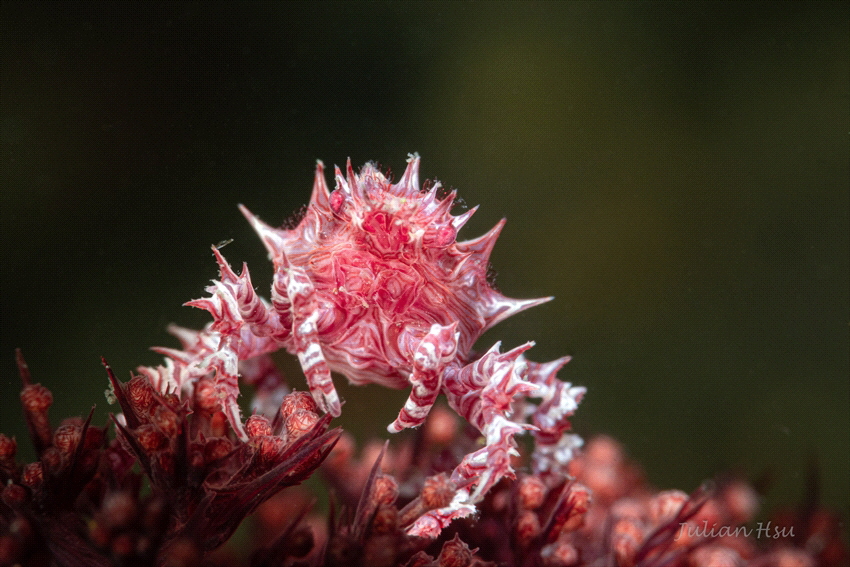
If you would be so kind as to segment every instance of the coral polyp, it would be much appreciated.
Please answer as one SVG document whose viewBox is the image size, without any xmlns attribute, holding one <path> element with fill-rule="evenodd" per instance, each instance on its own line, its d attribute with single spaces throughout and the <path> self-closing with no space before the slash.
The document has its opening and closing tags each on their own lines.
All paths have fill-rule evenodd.
<svg viewBox="0 0 850 567">
<path fill-rule="evenodd" d="M 477 209 L 452 216 L 455 191 L 442 196 L 439 182 L 421 191 L 418 177 L 420 158 L 413 154 L 401 179 L 395 184 L 369 162 L 356 174 L 348 160 L 345 176 L 335 167 L 336 190 L 327 189 L 323 164 L 318 161 L 311 200 L 301 221 L 292 229 L 273 228 L 239 205 L 264 244 L 275 267 L 270 302 L 256 295 L 246 265 L 238 276 L 215 247 L 221 278 L 206 289 L 212 296 L 187 303 L 210 312 L 215 320 L 200 332 L 176 329 L 184 350 L 156 349 L 169 357 L 164 367 L 140 369 L 162 391 L 188 391 L 199 379 L 212 377 L 225 414 L 240 437 L 247 438 L 237 404 L 239 376 L 256 383 L 261 365 L 239 363 L 283 348 L 298 357 L 312 395 L 320 409 L 337 417 L 342 408 L 330 374 L 334 370 L 355 384 L 375 383 L 392 388 L 410 388 L 409 398 L 388 430 L 393 433 L 422 424 L 439 394 L 444 394 L 452 408 L 482 432 L 487 444 L 464 459 L 451 476 L 458 493 L 450 505 L 415 523 L 410 532 L 433 536 L 451 519 L 472 512 L 474 503 L 503 476 L 514 476 L 509 457 L 515 453 L 514 434 L 531 429 L 539 442 L 533 459 L 538 470 L 563 469 L 581 440 L 569 434 L 568 418 L 585 391 L 554 379 L 567 357 L 544 365 L 525 360 L 524 354 L 532 342 L 501 354 L 498 344 L 479 357 L 472 347 L 484 332 L 509 316 L 553 298 L 518 300 L 501 295 L 487 281 L 489 257 L 505 221 L 478 238 L 458 242 L 457 233 Z M 529 396 L 543 399 L 537 406 L 524 402 Z"/>
</svg>

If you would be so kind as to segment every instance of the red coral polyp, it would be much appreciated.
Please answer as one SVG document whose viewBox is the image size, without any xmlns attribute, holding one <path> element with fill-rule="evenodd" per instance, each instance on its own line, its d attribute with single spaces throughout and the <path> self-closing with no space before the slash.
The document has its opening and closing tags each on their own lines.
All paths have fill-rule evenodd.
<svg viewBox="0 0 850 567">
<path fill-rule="evenodd" d="M 246 266 L 238 276 L 216 248 L 214 252 L 221 278 L 206 289 L 212 296 L 187 303 L 208 310 L 215 320 L 202 331 L 175 330 L 185 350 L 156 349 L 170 358 L 163 367 L 140 369 L 160 390 L 189 392 L 197 380 L 212 378 L 223 409 L 235 431 L 247 440 L 237 404 L 239 371 L 248 382 L 256 379 L 241 361 L 281 349 L 297 355 L 318 408 L 335 416 L 342 410 L 330 373 L 335 370 L 356 384 L 376 383 L 392 388 L 411 388 L 408 400 L 388 429 L 393 432 L 422 424 L 439 393 L 445 394 L 451 406 L 484 434 L 486 446 L 465 459 L 451 477 L 458 486 L 458 497 L 443 511 L 431 512 L 441 527 L 448 519 L 469 513 L 472 503 L 504 476 L 513 476 L 509 456 L 515 454 L 514 434 L 533 429 L 544 446 L 534 460 L 543 471 L 563 467 L 580 441 L 564 432 L 569 427 L 566 421 L 585 391 L 553 378 L 567 358 L 547 364 L 528 363 L 522 354 L 532 343 L 502 354 L 497 344 L 479 360 L 471 349 L 483 332 L 511 315 L 551 299 L 514 300 L 499 293 L 486 281 L 490 255 L 505 220 L 479 238 L 457 242 L 457 233 L 477 209 L 452 216 L 455 192 L 443 194 L 439 183 L 420 191 L 418 176 L 420 157 L 413 155 L 399 183 L 392 183 L 370 162 L 356 174 L 348 162 L 345 175 L 335 168 L 336 190 L 328 191 L 322 162 L 318 162 L 311 200 L 300 223 L 291 229 L 269 227 L 240 204 L 240 208 L 262 240 L 275 266 L 270 302 L 256 295 Z M 528 396 L 544 398 L 540 406 L 519 407 Z M 521 417 L 518 424 L 509 420 L 514 412 Z"/>
</svg>

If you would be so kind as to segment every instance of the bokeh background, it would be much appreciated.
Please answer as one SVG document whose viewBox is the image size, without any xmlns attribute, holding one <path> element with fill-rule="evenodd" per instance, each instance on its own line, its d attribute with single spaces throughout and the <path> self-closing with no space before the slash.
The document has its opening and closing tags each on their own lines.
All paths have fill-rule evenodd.
<svg viewBox="0 0 850 567">
<path fill-rule="evenodd" d="M 17 403 L 19 382 L 12 349 L 22 347 L 34 377 L 55 392 L 54 419 L 87 413 L 97 403 L 95 423 L 107 420 L 102 354 L 124 379 L 138 365 L 159 363 L 147 346 L 176 344 L 163 330 L 170 321 L 197 328 L 208 320 L 203 312 L 184 307 L 217 273 L 208 246 L 232 238 L 224 253 L 235 266 L 247 260 L 260 291 L 268 289 L 271 273 L 263 248 L 235 207 L 242 202 L 269 223 L 282 223 L 308 201 L 316 159 L 329 165 L 374 160 L 399 175 L 410 151 L 422 154 L 422 175 L 458 189 L 467 206 L 482 205 L 461 236 L 478 236 L 505 215 L 509 221 L 492 259 L 499 289 L 512 297 L 556 296 L 556 300 L 503 323 L 483 337 L 482 346 L 538 341 L 530 356 L 538 362 L 573 354 L 561 377 L 590 389 L 573 423 L 584 437 L 607 432 L 623 442 L 657 486 L 690 490 L 717 473 L 735 468 L 752 478 L 771 477 L 768 506 L 798 502 L 813 462 L 820 476 L 822 499 L 848 516 L 850 465 L 850 173 L 850 52 L 848 3 L 356 2 L 328 3 L 18 3 L 4 0 L 0 7 L 2 147 L 0 174 L 0 252 L 2 317 L 0 431 L 17 436 L 23 453 L 31 455 Z M 343 388 L 347 402 L 341 423 L 364 437 L 384 434 L 407 393 Z M 295 387 L 304 387 L 296 363 L 284 353 L 279 360 Z"/>
</svg>

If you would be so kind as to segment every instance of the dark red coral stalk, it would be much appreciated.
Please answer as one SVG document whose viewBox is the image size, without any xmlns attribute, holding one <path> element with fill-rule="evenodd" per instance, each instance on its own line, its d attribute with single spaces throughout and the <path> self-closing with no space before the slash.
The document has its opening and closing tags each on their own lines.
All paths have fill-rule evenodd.
<svg viewBox="0 0 850 567">
<path fill-rule="evenodd" d="M 163 494 L 175 512 L 163 545 L 166 550 L 174 543 L 189 540 L 197 542 L 202 552 L 214 550 L 227 540 L 244 519 L 262 503 L 281 489 L 300 483 L 312 474 L 331 450 L 339 435 L 339 430 L 326 431 L 331 415 L 316 417 L 295 434 L 285 430 L 273 431 L 269 419 L 253 415 L 248 421 L 249 439 L 231 438 L 218 424 L 216 408 L 211 411 L 203 395 L 179 400 L 173 396 L 156 393 L 145 377 L 137 376 L 125 384 L 120 383 L 106 365 L 114 394 L 125 413 L 114 419 L 118 438 L 131 454 L 135 456 L 157 492 Z M 291 414 L 296 403 L 285 399 L 282 412 Z M 285 423 L 293 415 L 284 415 L 276 421 Z"/>
</svg>

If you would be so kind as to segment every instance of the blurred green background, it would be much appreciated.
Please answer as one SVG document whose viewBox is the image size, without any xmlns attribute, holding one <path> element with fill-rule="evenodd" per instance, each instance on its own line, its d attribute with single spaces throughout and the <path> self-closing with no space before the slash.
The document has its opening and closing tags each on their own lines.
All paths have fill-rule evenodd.
<svg viewBox="0 0 850 567">
<path fill-rule="evenodd" d="M 589 387 L 573 425 L 583 436 L 607 432 L 623 442 L 657 487 L 691 489 L 721 470 L 740 469 L 753 478 L 768 472 L 774 480 L 769 504 L 796 502 L 803 492 L 808 463 L 818 461 L 824 501 L 848 515 L 850 465 L 850 219 L 850 41 L 848 3 L 461 3 L 24 3 L 4 1 L 0 7 L 2 138 L 0 250 L 2 314 L 0 431 L 15 435 L 30 456 L 17 403 L 19 384 L 12 349 L 22 347 L 35 378 L 55 392 L 54 421 L 97 407 L 96 424 L 106 421 L 104 355 L 123 379 L 138 365 L 159 363 L 148 345 L 175 345 L 163 329 L 170 322 L 199 327 L 206 314 L 179 305 L 199 296 L 216 271 L 208 246 L 233 237 L 224 253 L 235 266 L 247 261 L 260 291 L 268 289 L 271 271 L 262 246 L 235 207 L 242 202 L 271 224 L 282 223 L 309 199 L 315 159 L 330 165 L 375 160 L 399 175 L 409 151 L 422 154 L 422 175 L 458 189 L 467 206 L 482 205 L 461 236 L 476 237 L 506 215 L 509 221 L 492 259 L 500 291 L 516 298 L 556 295 L 556 300 L 504 322 L 481 340 L 484 347 L 501 338 L 508 347 L 536 339 L 530 358 L 540 361 L 573 354 L 560 378 Z M 365 436 L 382 435 L 407 395 L 374 388 L 345 389 L 343 424 Z M 280 361 L 294 385 L 304 387 L 296 365 L 285 355 Z"/>
</svg>

